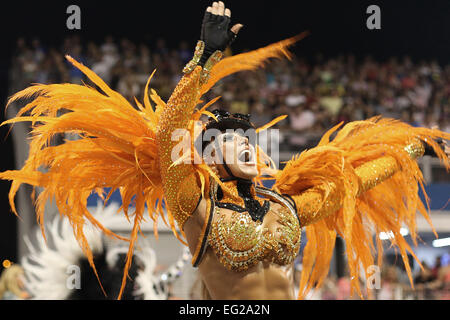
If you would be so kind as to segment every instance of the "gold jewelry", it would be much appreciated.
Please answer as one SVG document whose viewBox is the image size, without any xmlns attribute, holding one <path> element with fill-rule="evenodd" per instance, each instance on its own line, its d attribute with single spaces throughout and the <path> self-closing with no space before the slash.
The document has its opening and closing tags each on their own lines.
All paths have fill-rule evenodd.
<svg viewBox="0 0 450 320">
<path fill-rule="evenodd" d="M 404 149 L 410 156 L 413 160 L 424 155 L 425 149 L 423 143 L 418 139 L 413 139 L 412 142 L 407 145 Z"/>
<path fill-rule="evenodd" d="M 210 74 L 210 72 L 215 65 L 223 58 L 223 54 L 221 51 L 217 50 L 210 56 L 206 62 L 200 75 L 200 80 L 199 80 L 201 85 L 208 82 Z"/>
<path fill-rule="evenodd" d="M 184 67 L 183 72 L 184 74 L 188 74 L 193 71 L 198 64 L 203 53 L 204 52 L 205 44 L 203 41 L 199 40 L 197 43 L 194 53 L 194 55 L 190 62 Z"/>
</svg>

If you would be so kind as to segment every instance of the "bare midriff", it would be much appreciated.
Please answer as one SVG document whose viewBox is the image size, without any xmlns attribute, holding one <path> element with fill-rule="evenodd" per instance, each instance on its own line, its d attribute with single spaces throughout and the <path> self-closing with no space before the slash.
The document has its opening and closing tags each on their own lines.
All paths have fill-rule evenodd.
<svg viewBox="0 0 450 320">
<path fill-rule="evenodd" d="M 235 272 L 227 269 L 221 265 L 218 259 L 212 250 L 208 248 L 199 267 L 204 283 L 212 299 L 227 300 L 290 300 L 295 299 L 292 272 L 292 264 L 287 266 L 282 266 L 269 262 L 261 262 L 245 271 Z"/>
</svg>

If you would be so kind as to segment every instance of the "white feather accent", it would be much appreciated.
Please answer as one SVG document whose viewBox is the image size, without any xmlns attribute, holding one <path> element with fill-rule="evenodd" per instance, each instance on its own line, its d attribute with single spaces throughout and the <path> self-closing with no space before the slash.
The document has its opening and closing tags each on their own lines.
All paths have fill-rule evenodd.
<svg viewBox="0 0 450 320">
<path fill-rule="evenodd" d="M 23 238 L 29 253 L 22 259 L 21 264 L 25 272 L 25 287 L 32 299 L 45 300 L 57 300 L 66 299 L 74 289 L 70 288 L 67 284 L 67 280 L 71 274 L 69 268 L 77 264 L 84 254 L 73 234 L 73 230 L 68 219 L 57 216 L 45 225 L 48 245 L 43 238 L 40 229 L 36 230 L 34 245 L 28 237 Z M 139 269 L 135 280 L 137 285 L 135 295 L 141 295 L 146 300 L 163 300 L 168 298 L 168 285 L 181 276 L 181 270 L 190 258 L 190 251 L 186 248 L 178 261 L 168 268 L 166 272 L 159 276 L 154 273 L 157 264 L 156 253 L 148 244 L 141 244 L 133 254 L 141 261 L 143 268 Z M 106 227 L 112 229 L 116 226 L 123 230 L 130 224 L 123 215 L 118 213 L 119 205 L 112 203 L 105 207 L 99 203 L 95 210 L 94 217 Z M 103 236 L 102 232 L 86 221 L 85 230 L 85 235 L 94 255 L 104 250 Z M 106 247 L 106 260 L 109 267 L 116 265 L 118 255 L 127 253 L 129 247 L 120 246 Z"/>
<path fill-rule="evenodd" d="M 51 300 L 64 299 L 68 297 L 72 290 L 67 284 L 67 280 L 71 273 L 69 267 L 76 265 L 84 256 L 83 252 L 73 234 L 73 230 L 69 223 L 68 219 L 63 219 L 56 217 L 52 221 L 46 224 L 46 233 L 48 244 L 44 240 L 40 230 L 36 230 L 34 246 L 28 237 L 23 238 L 30 253 L 22 259 L 21 264 L 25 271 L 25 288 L 29 292 L 33 299 L 46 300 Z M 86 224 L 85 229 L 85 234 L 88 242 L 94 254 L 103 251 L 102 235 L 100 231 L 96 229 L 90 224 Z M 104 210 L 104 216 L 110 214 L 111 210 Z"/>
</svg>

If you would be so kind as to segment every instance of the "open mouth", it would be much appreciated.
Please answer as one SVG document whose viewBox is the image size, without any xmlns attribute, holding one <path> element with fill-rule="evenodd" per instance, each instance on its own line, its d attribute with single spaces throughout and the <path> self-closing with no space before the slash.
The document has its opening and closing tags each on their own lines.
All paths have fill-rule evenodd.
<svg viewBox="0 0 450 320">
<path fill-rule="evenodd" d="M 250 165 L 250 164 L 254 164 L 254 156 L 252 152 L 248 149 L 244 149 L 246 150 L 241 151 L 238 157 L 238 160 L 242 163 Z"/>
</svg>

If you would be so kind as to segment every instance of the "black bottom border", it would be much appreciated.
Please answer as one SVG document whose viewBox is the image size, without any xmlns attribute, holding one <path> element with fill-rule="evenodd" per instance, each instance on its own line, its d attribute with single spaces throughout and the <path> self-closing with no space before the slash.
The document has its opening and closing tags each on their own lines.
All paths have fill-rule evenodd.
<svg viewBox="0 0 450 320">
<path fill-rule="evenodd" d="M 143 317 L 147 319 L 174 319 L 178 320 L 189 319 L 278 319 L 287 316 L 282 319 L 291 319 L 313 315 L 324 315 L 329 313 L 336 317 L 348 316 L 362 318 L 370 316 L 395 317 L 402 318 L 416 315 L 420 311 L 433 314 L 440 311 L 447 312 L 450 305 L 449 301 L 428 300 L 382 301 L 270 301 L 263 300 L 245 301 L 209 301 L 187 300 L 143 301 L 36 301 L 1 300 L 0 305 L 3 315 L 11 311 L 13 316 L 17 317 L 22 315 L 27 317 L 31 315 L 62 319 L 66 317 L 90 317 L 97 316 L 102 318 L 109 317 L 116 319 Z"/>
</svg>

